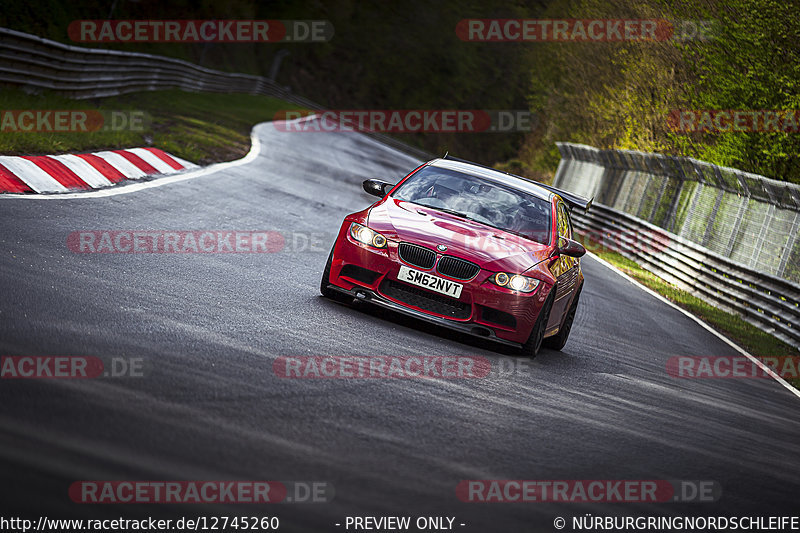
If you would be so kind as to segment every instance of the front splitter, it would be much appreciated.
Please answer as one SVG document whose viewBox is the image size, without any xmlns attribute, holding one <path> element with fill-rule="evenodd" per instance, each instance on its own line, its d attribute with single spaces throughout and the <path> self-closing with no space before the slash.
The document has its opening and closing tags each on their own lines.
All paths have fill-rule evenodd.
<svg viewBox="0 0 800 533">
<path fill-rule="evenodd" d="M 507 346 L 519 349 L 522 344 L 497 337 L 494 331 L 485 326 L 455 322 L 439 317 L 429 315 L 403 306 L 385 298 L 371 290 L 360 287 L 348 290 L 329 283 L 328 288 L 350 297 L 356 301 L 374 305 L 430 323 L 480 339 L 489 340 Z M 485 334 L 473 331 L 480 328 Z"/>
</svg>

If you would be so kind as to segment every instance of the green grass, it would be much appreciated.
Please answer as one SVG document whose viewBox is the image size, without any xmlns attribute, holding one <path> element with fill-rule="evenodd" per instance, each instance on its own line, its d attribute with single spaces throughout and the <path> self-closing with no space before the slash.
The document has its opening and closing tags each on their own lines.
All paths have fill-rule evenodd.
<svg viewBox="0 0 800 533">
<path fill-rule="evenodd" d="M 241 94 L 192 93 L 176 90 L 146 92 L 94 100 L 72 100 L 54 93 L 28 94 L 18 89 L 2 88 L 0 92 L 0 110 L 68 110 L 131 111 L 142 112 L 147 118 L 144 127 L 137 131 L 60 132 L 56 133 L 24 132 L 1 132 L 0 137 L 0 155 L 28 155 L 55 154 L 146 146 L 152 146 L 201 165 L 241 158 L 250 150 L 250 131 L 254 124 L 272 119 L 277 111 L 301 109 L 294 105 L 272 97 Z"/>
<path fill-rule="evenodd" d="M 666 282 L 633 261 L 592 241 L 588 240 L 584 243 L 588 249 L 631 277 L 701 319 L 713 328 L 758 358 L 780 356 L 800 357 L 800 351 L 752 325 L 738 316 L 719 309 L 685 291 Z M 800 388 L 800 379 L 786 379 L 796 388 Z"/>
</svg>

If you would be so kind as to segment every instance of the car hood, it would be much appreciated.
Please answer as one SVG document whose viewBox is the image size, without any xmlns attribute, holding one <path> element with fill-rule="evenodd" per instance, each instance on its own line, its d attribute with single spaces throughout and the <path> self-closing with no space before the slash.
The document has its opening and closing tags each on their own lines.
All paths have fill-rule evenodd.
<svg viewBox="0 0 800 533">
<path fill-rule="evenodd" d="M 478 264 L 481 268 L 492 271 L 506 271 L 510 273 L 521 273 L 547 258 L 552 250 L 549 246 L 488 226 L 439 211 L 435 209 L 388 197 L 370 210 L 368 218 L 369 227 L 384 234 L 390 240 L 413 243 L 436 250 L 437 245 L 444 245 L 448 247 L 446 254 L 470 260 Z"/>
</svg>

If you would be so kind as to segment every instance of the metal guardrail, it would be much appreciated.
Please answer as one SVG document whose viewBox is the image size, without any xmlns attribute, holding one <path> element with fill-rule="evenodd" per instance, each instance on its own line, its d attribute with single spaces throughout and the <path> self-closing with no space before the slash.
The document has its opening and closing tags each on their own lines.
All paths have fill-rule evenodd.
<svg viewBox="0 0 800 533">
<path fill-rule="evenodd" d="M 800 283 L 800 186 L 688 158 L 621 150 L 601 150 L 589 146 L 557 142 L 562 157 L 555 179 L 555 186 L 589 197 L 594 197 L 597 202 L 656 225 L 750 269 Z"/>
<path fill-rule="evenodd" d="M 270 80 L 256 76 L 220 72 L 195 65 L 181 60 L 147 54 L 77 47 L 55 42 L 5 28 L 0 28 L 0 82 L 24 86 L 57 91 L 69 97 L 79 99 L 113 96 L 133 92 L 162 89 L 177 88 L 189 91 L 230 92 L 270 95 L 286 99 L 294 96 Z"/>
<path fill-rule="evenodd" d="M 747 266 L 634 215 L 596 201 L 588 213 L 574 212 L 573 217 L 576 231 L 585 237 L 592 239 L 634 261 L 660 278 L 699 297 L 714 306 L 736 314 L 755 326 L 796 347 L 800 347 L 800 284 Z M 608 169 L 601 165 L 590 168 L 562 159 L 555 185 L 580 194 L 594 194 L 600 199 L 607 199 L 615 195 L 603 195 L 603 187 L 598 185 L 598 177 Z M 650 176 L 650 184 L 663 193 L 663 187 Z M 590 186 L 596 190 L 587 191 Z"/>
<path fill-rule="evenodd" d="M 581 234 L 631 259 L 662 279 L 707 301 L 716 307 L 732 312 L 759 328 L 796 347 L 800 346 L 800 285 L 775 277 L 755 272 L 651 224 L 596 203 L 588 213 L 573 212 L 575 229 Z"/>
<path fill-rule="evenodd" d="M 31 90 L 51 90 L 75 99 L 101 98 L 136 92 L 171 89 L 178 89 L 195 92 L 239 93 L 272 96 L 311 110 L 325 109 L 321 105 L 295 94 L 265 77 L 212 70 L 182 60 L 149 54 L 78 47 L 64 44 L 5 28 L 0 28 L 0 83 L 15 85 Z M 388 136 L 376 133 L 367 134 L 394 148 L 421 159 L 431 159 L 430 154 Z"/>
</svg>

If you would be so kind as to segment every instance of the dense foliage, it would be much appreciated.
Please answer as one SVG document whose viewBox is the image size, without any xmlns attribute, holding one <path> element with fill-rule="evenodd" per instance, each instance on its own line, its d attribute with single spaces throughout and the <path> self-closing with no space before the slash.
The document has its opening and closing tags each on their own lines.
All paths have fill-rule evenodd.
<svg viewBox="0 0 800 533">
<path fill-rule="evenodd" d="M 536 130 L 529 134 L 408 134 L 403 137 L 436 153 L 446 150 L 536 176 L 553 172 L 559 158 L 554 141 L 575 141 L 605 148 L 612 147 L 680 154 L 800 183 L 800 132 L 676 132 L 668 120 L 672 111 L 683 109 L 753 110 L 795 110 L 800 108 L 800 22 L 794 2 L 776 0 L 565 0 L 517 2 L 491 1 L 392 2 L 347 0 L 262 2 L 257 0 L 203 1 L 118 0 L 102 4 L 86 0 L 5 0 L 0 25 L 67 42 L 67 26 L 72 20 L 117 18 L 324 19 L 331 21 L 336 32 L 332 41 L 320 44 L 185 44 L 113 45 L 117 48 L 171 55 L 223 70 L 267 74 L 277 51 L 289 50 L 277 80 L 302 95 L 333 108 L 414 109 L 531 109 L 538 117 Z M 465 42 L 456 37 L 456 23 L 467 18 L 670 19 L 680 31 L 680 21 L 709 21 L 711 30 L 700 36 L 643 42 L 563 42 L 487 43 Z"/>
<path fill-rule="evenodd" d="M 676 38 L 657 42 L 551 43 L 540 45 L 542 53 L 535 55 L 530 94 L 531 108 L 542 115 L 544 128 L 527 139 L 521 159 L 539 169 L 553 168 L 559 157 L 552 143 L 561 140 L 580 142 L 604 148 L 618 148 L 686 155 L 800 184 L 800 132 L 789 127 L 788 131 L 772 132 L 718 131 L 694 132 L 676 131 L 669 119 L 674 110 L 800 110 L 800 20 L 796 15 L 797 5 L 779 0 L 671 0 L 568 0 L 551 3 L 545 18 L 580 13 L 580 18 L 663 18 L 676 22 Z M 689 39 L 693 21 L 698 28 L 700 20 L 707 23 L 707 30 Z"/>
</svg>

